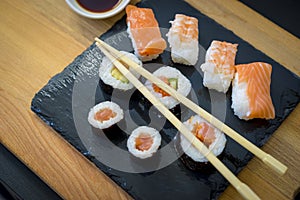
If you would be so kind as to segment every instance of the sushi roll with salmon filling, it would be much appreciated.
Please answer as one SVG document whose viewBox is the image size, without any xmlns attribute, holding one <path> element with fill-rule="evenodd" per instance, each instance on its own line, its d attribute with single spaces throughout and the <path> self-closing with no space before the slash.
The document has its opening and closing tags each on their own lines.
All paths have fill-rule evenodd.
<svg viewBox="0 0 300 200">
<path fill-rule="evenodd" d="M 109 101 L 108 101 L 97 104 L 92 108 L 91 108 L 89 113 L 88 116 L 88 122 L 94 127 L 100 129 L 105 129 L 109 128 L 117 123 L 122 120 L 124 116 L 123 111 L 117 104 Z"/>
<path fill-rule="evenodd" d="M 154 73 L 153 71 L 153 75 L 159 78 L 178 92 L 184 96 L 186 96 L 190 93 L 191 89 L 191 84 L 189 80 L 177 69 L 172 67 L 167 66 L 157 69 Z M 171 109 L 180 103 L 177 100 L 171 96 L 154 83 L 151 82 L 147 80 L 145 83 L 145 85 L 151 92 L 155 96 L 169 109 Z"/>
<path fill-rule="evenodd" d="M 270 90 L 271 78 L 272 67 L 270 64 L 261 62 L 255 62 L 255 63 L 235 65 L 236 71 L 235 76 L 233 81 L 232 96 L 232 107 L 235 115 L 237 115 L 240 119 L 249 120 L 254 118 L 273 119 L 275 118 L 275 111 L 270 94 Z"/>
<path fill-rule="evenodd" d="M 130 83 L 128 79 L 119 71 L 107 57 L 104 57 L 100 65 L 99 72 L 99 76 L 105 85 L 107 89 L 105 90 L 114 90 L 112 89 L 127 90 L 131 89 L 134 87 L 132 83 Z M 133 54 L 124 51 L 120 51 L 124 54 L 139 65 L 142 66 L 142 62 Z M 141 76 L 136 72 L 129 66 L 129 70 L 135 77 L 139 78 Z M 105 91 L 108 92 L 110 91 Z"/>
<path fill-rule="evenodd" d="M 156 20 L 152 9 L 146 8 L 139 8 L 129 4 L 126 8 L 127 19 L 127 23 L 128 27 L 127 31 L 132 42 L 133 47 L 137 56 L 143 61 L 149 61 L 156 58 L 163 52 L 166 47 L 166 42 L 161 36 L 161 35 L 157 20 Z"/>
<path fill-rule="evenodd" d="M 172 26 L 167 34 L 168 39 L 171 49 L 171 55 L 173 62 L 188 65 L 195 65 L 198 59 L 199 46 L 198 37 L 198 19 L 181 14 L 176 14 L 174 21 L 170 21 Z"/>
<path fill-rule="evenodd" d="M 226 93 L 231 84 L 231 82 L 234 76 L 235 68 L 234 69 L 235 63 L 235 58 L 237 50 L 237 44 L 232 44 L 227 42 L 223 42 L 214 40 L 211 44 L 206 53 L 205 63 L 201 65 L 201 68 L 204 73 L 203 84 L 206 87 L 210 89 L 214 89 L 220 92 Z"/>
<path fill-rule="evenodd" d="M 136 128 L 131 134 L 127 141 L 127 146 L 130 153 L 136 157 L 143 159 L 151 157 L 158 149 L 161 144 L 161 136 L 157 130 L 153 128 L 145 126 L 141 126 L 141 127 Z"/>
<path fill-rule="evenodd" d="M 225 147 L 226 142 L 226 138 L 224 134 L 219 130 L 215 128 L 202 118 L 197 115 L 195 115 L 183 123 L 196 137 L 198 139 L 216 156 L 219 156 L 223 151 Z M 198 149 L 197 149 L 180 133 L 180 145 L 181 151 L 182 149 L 184 153 L 181 159 L 185 165 L 186 164 L 188 168 L 195 170 L 205 167 L 208 161 L 205 156 L 200 153 Z"/>
</svg>

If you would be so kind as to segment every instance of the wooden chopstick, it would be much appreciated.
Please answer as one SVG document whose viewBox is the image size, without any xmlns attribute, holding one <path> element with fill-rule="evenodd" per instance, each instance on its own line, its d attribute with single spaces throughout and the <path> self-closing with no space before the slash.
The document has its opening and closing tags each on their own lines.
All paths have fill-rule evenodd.
<svg viewBox="0 0 300 200">
<path fill-rule="evenodd" d="M 247 185 L 239 180 L 220 160 L 199 140 L 188 130 L 186 126 L 163 105 L 142 83 L 118 60 L 119 58 L 114 56 L 108 52 L 107 48 L 103 44 L 103 42 L 95 43 L 101 50 L 107 58 L 111 60 L 114 65 L 149 101 L 168 119 L 191 143 L 193 145 L 202 153 L 221 174 L 225 177 L 242 196 L 246 199 L 260 199 Z"/>
<path fill-rule="evenodd" d="M 154 76 L 147 70 L 141 67 L 126 56 L 122 54 L 117 50 L 104 42 L 98 38 L 95 38 L 95 41 L 99 42 L 103 46 L 117 57 L 117 58 L 133 68 L 136 71 L 150 81 L 154 83 L 159 87 L 175 98 L 197 114 L 202 117 L 234 140 L 249 151 L 256 156 L 261 160 L 267 165 L 282 175 L 287 171 L 287 166 L 286 166 L 276 159 L 269 154 L 266 153 L 256 146 L 243 137 L 238 133 L 225 124 L 209 113 L 187 98 L 179 93 L 171 87 L 158 78 Z"/>
</svg>

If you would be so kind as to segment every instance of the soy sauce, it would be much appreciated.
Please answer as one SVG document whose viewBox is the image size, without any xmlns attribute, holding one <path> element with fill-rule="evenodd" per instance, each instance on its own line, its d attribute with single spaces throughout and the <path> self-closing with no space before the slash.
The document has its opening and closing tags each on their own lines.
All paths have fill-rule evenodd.
<svg viewBox="0 0 300 200">
<path fill-rule="evenodd" d="M 120 0 L 76 0 L 77 3 L 83 8 L 89 11 L 94 12 L 104 12 L 108 11 L 112 9 L 117 5 Z"/>
</svg>

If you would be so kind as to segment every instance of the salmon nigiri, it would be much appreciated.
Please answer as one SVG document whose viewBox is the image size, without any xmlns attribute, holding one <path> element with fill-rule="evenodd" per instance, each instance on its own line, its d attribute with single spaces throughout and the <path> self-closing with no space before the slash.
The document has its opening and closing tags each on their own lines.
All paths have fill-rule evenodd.
<svg viewBox="0 0 300 200">
<path fill-rule="evenodd" d="M 271 78 L 272 67 L 270 64 L 261 62 L 253 62 L 255 63 L 235 65 L 236 71 L 235 76 L 233 81 L 232 96 L 232 108 L 234 109 L 234 113 L 241 119 L 250 120 L 248 119 L 258 118 L 271 119 L 275 118 L 275 111 L 270 94 L 270 90 Z"/>
<path fill-rule="evenodd" d="M 199 46 L 198 37 L 198 19 L 193 17 L 188 16 L 181 14 L 176 14 L 174 21 L 170 21 L 172 26 L 167 34 L 168 39 L 171 49 L 171 55 L 173 62 L 180 63 L 188 65 L 195 65 L 198 59 Z"/>
<path fill-rule="evenodd" d="M 237 50 L 237 44 L 233 44 L 228 42 L 223 42 L 214 40 L 211 44 L 206 53 L 205 63 L 201 65 L 201 68 L 204 73 L 203 85 L 210 89 L 214 89 L 220 92 L 226 93 L 230 85 L 234 75 L 235 69 L 234 67 L 235 63 L 235 58 Z"/>
<path fill-rule="evenodd" d="M 166 47 L 166 42 L 161 36 L 161 35 L 157 20 L 156 20 L 152 9 L 146 8 L 139 8 L 129 4 L 126 8 L 127 19 L 127 23 L 128 27 L 127 31 L 131 39 L 133 47 L 134 47 L 135 53 L 142 61 L 148 61 L 157 58 L 159 54 L 163 52 Z"/>
</svg>

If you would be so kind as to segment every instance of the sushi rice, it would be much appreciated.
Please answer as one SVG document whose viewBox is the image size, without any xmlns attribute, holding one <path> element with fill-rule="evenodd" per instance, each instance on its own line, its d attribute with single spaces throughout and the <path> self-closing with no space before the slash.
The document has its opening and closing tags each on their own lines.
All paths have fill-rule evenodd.
<svg viewBox="0 0 300 200">
<path fill-rule="evenodd" d="M 227 42 L 223 42 L 214 40 L 211 44 L 206 53 L 205 62 L 200 67 L 203 72 L 204 72 L 203 83 L 204 86 L 210 89 L 214 89 L 220 92 L 226 93 L 231 84 L 231 82 L 234 76 L 235 69 L 234 67 L 235 63 L 235 59 L 238 45 Z"/>
<path fill-rule="evenodd" d="M 165 66 L 158 69 L 152 74 L 157 77 L 175 78 L 178 80 L 177 85 L 178 85 L 177 92 L 178 92 L 184 96 L 186 96 L 190 93 L 191 89 L 191 82 L 177 69 L 169 66 Z M 171 109 L 180 103 L 173 97 L 171 96 L 164 96 L 160 93 L 154 91 L 153 85 L 151 81 L 146 80 L 145 85 L 151 92 L 155 96 L 169 109 Z"/>
<path fill-rule="evenodd" d="M 249 99 L 247 95 L 247 83 L 245 82 L 239 83 L 238 73 L 236 73 L 235 76 L 234 80 L 232 82 L 233 87 L 232 92 L 232 106 L 231 106 L 234 110 L 235 115 L 236 115 L 241 119 L 247 119 L 246 116 L 249 116 L 251 112 L 249 105 Z"/>
<path fill-rule="evenodd" d="M 180 135 L 180 143 L 181 147 L 186 155 L 187 155 L 195 161 L 198 162 L 206 162 L 208 161 L 204 155 L 200 153 L 198 149 L 196 149 L 181 133 Z M 226 142 L 226 138 L 224 134 L 219 130 L 215 128 L 214 127 L 215 140 L 209 145 L 208 149 L 213 152 L 214 155 L 217 156 L 221 154 L 224 149 Z M 199 123 L 203 123 L 201 122 L 208 123 L 208 122 L 204 120 L 204 119 L 197 115 L 195 115 L 190 118 L 190 119 L 183 123 L 191 132 L 194 128 L 194 124 Z"/>
<path fill-rule="evenodd" d="M 182 14 L 176 14 L 174 21 L 170 21 L 172 26 L 166 36 L 168 37 L 168 41 L 170 45 L 171 49 L 171 57 L 173 62 L 188 65 L 195 65 L 198 59 L 199 46 L 198 39 L 198 21 L 196 18 L 187 16 Z"/>
<path fill-rule="evenodd" d="M 128 90 L 133 88 L 134 87 L 132 83 L 128 82 L 123 82 L 120 80 L 119 80 L 112 76 L 112 73 L 111 73 L 114 67 L 113 63 L 106 57 L 104 57 L 100 65 L 99 72 L 99 76 L 104 83 L 111 86 L 116 89 L 124 90 Z M 142 66 L 142 63 L 134 54 L 123 51 L 120 52 L 124 54 L 127 56 L 132 60 L 138 64 L 138 65 Z M 139 78 L 140 76 L 140 74 L 138 73 L 130 67 L 129 66 L 129 70 L 135 77 Z"/>
<path fill-rule="evenodd" d="M 123 111 L 118 104 L 109 101 L 105 101 L 96 105 L 92 108 L 91 108 L 89 113 L 88 116 L 88 121 L 93 127 L 101 129 L 105 129 L 108 128 L 122 120 L 124 118 L 124 114 Z M 96 119 L 95 118 L 96 113 L 105 109 L 110 109 L 115 115 L 115 116 L 108 119 L 109 120 L 102 121 L 102 122 Z"/>
<path fill-rule="evenodd" d="M 151 127 L 143 126 L 141 126 L 132 131 L 132 132 L 130 136 L 127 141 L 127 147 L 130 153 L 136 157 L 143 159 L 151 157 L 158 149 L 161 144 L 161 136 L 159 132 L 155 129 Z M 152 141 L 152 143 L 149 149 L 145 150 L 140 150 L 137 148 L 136 139 L 140 137 L 142 134 L 148 136 L 146 137 L 151 137 Z"/>
</svg>

